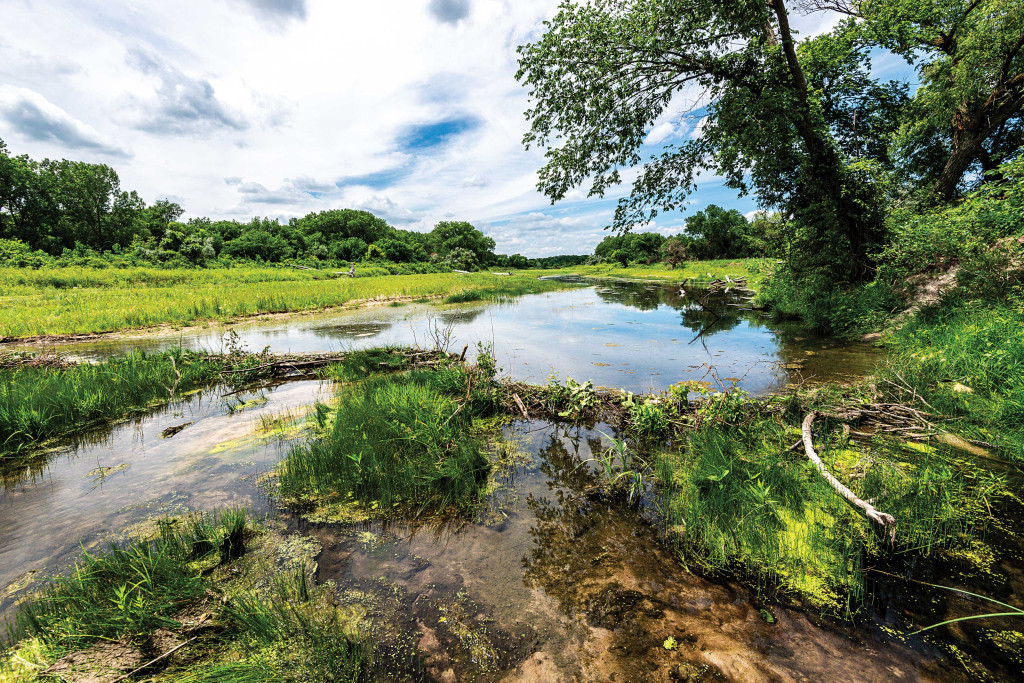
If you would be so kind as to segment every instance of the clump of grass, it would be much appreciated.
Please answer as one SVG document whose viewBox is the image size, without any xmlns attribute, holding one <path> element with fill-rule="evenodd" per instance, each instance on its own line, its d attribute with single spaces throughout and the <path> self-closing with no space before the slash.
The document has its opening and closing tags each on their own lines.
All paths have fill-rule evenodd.
<svg viewBox="0 0 1024 683">
<path fill-rule="evenodd" d="M 86 363 L 62 368 L 52 368 L 23 366 L 0 370 L 0 463 L 43 440 L 66 435 L 97 423 L 121 419 L 156 403 L 174 399 L 215 379 L 220 366 L 187 352 L 176 351 L 156 354 L 132 353 L 95 364 Z"/>
<path fill-rule="evenodd" d="M 406 374 L 374 377 L 341 392 L 333 419 L 322 436 L 293 450 L 281 464 L 279 482 L 283 496 L 299 499 L 353 499 L 365 505 L 388 508 L 397 504 L 463 507 L 473 500 L 480 484 L 485 481 L 488 465 L 478 440 L 468 434 L 472 418 L 485 410 L 487 391 L 473 388 L 472 371 L 455 365 L 437 370 L 416 371 Z"/>
<path fill-rule="evenodd" d="M 283 673 L 277 663 L 286 663 L 293 673 L 289 680 L 318 681 L 357 681 L 368 680 L 369 647 L 360 639 L 347 632 L 336 610 L 322 603 L 325 596 L 311 588 L 304 567 L 275 579 L 272 595 L 263 597 L 250 593 L 235 597 L 224 610 L 229 626 L 240 634 L 239 643 L 250 659 L 249 666 L 262 661 L 279 675 Z"/>
<path fill-rule="evenodd" d="M 148 651 L 151 636 L 158 628 L 176 632 L 190 645 L 185 665 L 161 659 L 145 672 L 146 680 L 234 683 L 353 681 L 369 680 L 370 651 L 361 636 L 342 622 L 328 589 L 312 584 L 305 562 L 295 570 L 270 576 L 250 573 L 266 571 L 268 563 L 237 561 L 250 544 L 260 548 L 253 536 L 266 530 L 253 525 L 244 509 L 230 509 L 217 514 L 162 520 L 156 538 L 131 540 L 82 557 L 70 575 L 54 579 L 24 604 L 11 630 L 9 650 L 0 654 L 0 680 L 36 680 L 38 673 L 64 655 L 85 650 L 98 643 L 116 641 L 141 651 L 148 660 L 167 651 Z M 205 627 L 187 632 L 180 618 L 195 619 L 201 609 Z M 235 581 L 251 587 L 238 590 Z"/>
<path fill-rule="evenodd" d="M 132 540 L 96 553 L 85 552 L 69 576 L 55 579 L 20 610 L 12 627 L 14 638 L 33 637 L 43 643 L 50 654 L 56 657 L 85 647 L 96 641 L 139 637 L 163 626 L 177 626 L 172 616 L 186 604 L 202 595 L 206 587 L 200 573 L 243 554 L 249 529 L 247 514 L 243 509 L 231 509 L 215 515 L 189 515 L 185 519 L 161 522 L 159 536 L 152 540 Z"/>
<path fill-rule="evenodd" d="M 476 291 L 465 291 L 452 294 L 444 298 L 444 303 L 465 303 L 479 301 L 483 299 L 482 295 Z"/>
<path fill-rule="evenodd" d="M 837 436 L 821 440 L 819 453 L 832 472 L 858 495 L 896 518 L 896 538 L 891 542 L 875 530 L 824 482 L 800 452 L 787 454 L 795 430 L 765 418 L 740 427 L 710 424 L 687 435 L 682 450 L 659 457 L 654 468 L 661 486 L 661 505 L 675 541 L 686 561 L 710 573 L 739 571 L 769 597 L 793 593 L 820 610 L 842 616 L 857 612 L 865 598 L 864 566 L 869 558 L 933 555 L 940 548 L 968 547 L 983 536 L 994 506 L 1006 493 L 1005 481 L 960 465 L 949 453 L 938 449 L 914 450 L 892 441 L 878 441 L 866 452 L 852 447 Z"/>
</svg>

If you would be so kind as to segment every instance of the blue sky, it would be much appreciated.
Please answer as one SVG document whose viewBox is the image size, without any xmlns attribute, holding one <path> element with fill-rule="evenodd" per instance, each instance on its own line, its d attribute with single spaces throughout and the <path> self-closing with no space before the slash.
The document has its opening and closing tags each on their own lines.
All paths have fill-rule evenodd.
<svg viewBox="0 0 1024 683">
<path fill-rule="evenodd" d="M 323 0 L 194 0 L 121 2 L 93 0 L 0 0 L 0 136 L 14 153 L 108 163 L 120 172 L 123 187 L 137 190 L 149 202 L 165 197 L 183 204 L 189 216 L 247 219 L 255 215 L 286 219 L 312 211 L 350 207 L 370 210 L 400 227 L 428 231 L 438 220 L 469 220 L 496 239 L 499 251 L 533 256 L 589 252 L 603 236 L 621 188 L 600 200 L 577 190 L 554 206 L 534 189 L 542 153 L 522 149 L 527 93 L 515 80 L 517 46 L 537 38 L 558 0 L 390 0 L 366 4 Z M 680 102 L 651 128 L 649 150 L 692 136 L 699 122 Z M 751 198 L 739 198 L 713 177 L 700 181 L 688 212 L 715 203 L 748 213 L 757 207 Z M 793 15 L 795 25 L 807 36 L 827 28 L 834 19 Z M 648 229 L 669 233 L 680 231 L 686 214 L 661 215 Z M 880 70 L 905 77 L 906 67 L 882 61 Z"/>
</svg>

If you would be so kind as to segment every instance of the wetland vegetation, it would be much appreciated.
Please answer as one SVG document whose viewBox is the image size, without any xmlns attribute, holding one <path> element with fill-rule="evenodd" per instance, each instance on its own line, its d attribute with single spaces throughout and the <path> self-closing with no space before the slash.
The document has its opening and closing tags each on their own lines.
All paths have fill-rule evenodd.
<svg viewBox="0 0 1024 683">
<path fill-rule="evenodd" d="M 496 242 L 466 221 L 444 220 L 427 233 L 400 229 L 364 210 L 328 210 L 288 220 L 187 220 L 173 201 L 145 204 L 106 165 L 13 156 L 0 144 L 0 342 L 65 342 L 80 358 L 18 351 L 0 358 L 1 547 L 2 607 L 11 624 L 0 654 L 0 679 L 85 681 L 578 680 L 840 679 L 1011 680 L 1024 666 L 1021 471 L 1024 461 L 1024 12 L 1019 0 L 925 3 L 896 0 L 800 3 L 802 11 L 843 15 L 825 31 L 797 41 L 784 1 L 564 2 L 534 43 L 520 47 L 518 79 L 531 90 L 525 143 L 547 149 L 537 188 L 555 202 L 584 185 L 597 197 L 621 184 L 622 167 L 640 166 L 633 188 L 620 196 L 609 235 L 589 254 L 536 259 L 495 253 Z M 196 331 L 128 339 L 133 352 L 72 345 L 73 337 L 324 310 L 315 323 L 233 329 L 217 354 Z M 680 233 L 634 230 L 681 206 L 707 173 L 759 198 L 755 214 L 709 205 L 686 219 Z M 679 112 L 668 105 L 691 83 L 706 94 L 685 140 L 648 155 L 652 130 Z M 871 58 L 905 59 L 920 85 L 876 79 Z M 842 377 L 835 367 L 851 348 L 869 361 Z M 385 301 L 395 306 L 357 320 L 344 310 Z M 242 340 L 266 341 L 263 351 L 246 351 Z"/>
</svg>

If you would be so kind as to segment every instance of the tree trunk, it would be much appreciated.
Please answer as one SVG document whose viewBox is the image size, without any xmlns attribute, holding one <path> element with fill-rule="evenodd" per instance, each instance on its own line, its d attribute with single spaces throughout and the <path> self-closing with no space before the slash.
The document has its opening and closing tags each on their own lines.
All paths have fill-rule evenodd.
<svg viewBox="0 0 1024 683">
<path fill-rule="evenodd" d="M 953 138 L 953 150 L 935 185 L 935 191 L 945 202 L 949 202 L 954 198 L 958 187 L 965 173 L 978 156 L 983 141 L 982 137 L 973 131 L 955 131 Z"/>
</svg>

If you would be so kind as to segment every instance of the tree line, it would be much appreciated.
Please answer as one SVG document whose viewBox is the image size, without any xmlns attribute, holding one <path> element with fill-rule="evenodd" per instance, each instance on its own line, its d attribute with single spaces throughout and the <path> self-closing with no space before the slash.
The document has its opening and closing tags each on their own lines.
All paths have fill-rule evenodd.
<svg viewBox="0 0 1024 683">
<path fill-rule="evenodd" d="M 687 218 L 684 230 L 678 234 L 665 236 L 653 232 L 633 231 L 606 236 L 596 248 L 591 262 L 613 262 L 625 266 L 631 263 L 649 263 L 663 262 L 672 267 L 691 260 L 704 260 L 765 257 L 778 257 L 785 253 L 785 236 L 781 216 L 758 211 L 751 220 L 735 209 L 725 209 L 713 204 Z"/>
<path fill-rule="evenodd" d="M 407 270 L 556 267 L 587 257 L 562 256 L 531 259 L 519 254 L 495 254 L 495 241 L 466 221 L 441 221 L 427 234 L 396 228 L 367 210 L 339 209 L 314 212 L 286 221 L 257 217 L 245 222 L 197 218 L 181 221 L 184 210 L 179 204 L 163 199 L 148 205 L 135 191 L 122 190 L 117 172 L 107 165 L 65 160 L 35 160 L 26 155 L 13 156 L 0 139 L 0 262 L 30 266 L 51 263 L 55 257 L 65 262 L 103 264 L 103 257 L 170 266 L 204 266 L 233 261 L 272 263 L 293 262 L 314 265 L 365 263 L 408 264 Z"/>
</svg>

